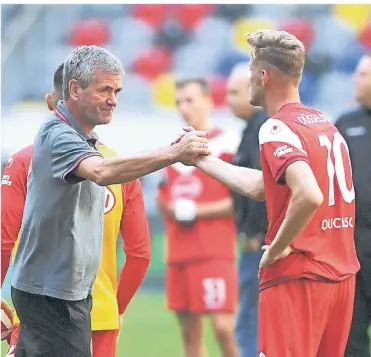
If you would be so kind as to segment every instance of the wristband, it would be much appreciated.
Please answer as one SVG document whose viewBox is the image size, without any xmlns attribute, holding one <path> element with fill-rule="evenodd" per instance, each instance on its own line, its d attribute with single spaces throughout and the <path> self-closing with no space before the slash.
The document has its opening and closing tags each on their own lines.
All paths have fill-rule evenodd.
<svg viewBox="0 0 371 357">
<path fill-rule="evenodd" d="M 196 216 L 196 205 L 194 201 L 186 199 L 179 199 L 175 201 L 174 207 L 174 211 L 175 219 L 180 222 L 192 222 L 195 220 Z"/>
</svg>

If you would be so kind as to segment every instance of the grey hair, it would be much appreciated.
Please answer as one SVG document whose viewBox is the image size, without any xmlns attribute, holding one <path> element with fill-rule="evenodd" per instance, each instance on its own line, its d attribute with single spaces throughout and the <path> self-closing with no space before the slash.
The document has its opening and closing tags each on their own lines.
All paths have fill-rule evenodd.
<svg viewBox="0 0 371 357">
<path fill-rule="evenodd" d="M 239 62 L 241 63 L 237 63 L 232 69 L 230 74 L 230 78 L 235 77 L 243 77 L 247 79 L 250 77 L 250 71 L 249 66 L 250 62 Z"/>
<path fill-rule="evenodd" d="M 95 72 L 99 71 L 112 74 L 120 74 L 124 75 L 124 70 L 120 60 L 109 51 L 103 48 L 93 45 L 91 46 L 80 46 L 73 50 L 66 60 L 64 65 L 62 90 L 64 101 L 70 98 L 69 88 L 69 84 L 71 80 L 76 80 L 80 87 L 85 89 L 95 78 Z"/>
</svg>

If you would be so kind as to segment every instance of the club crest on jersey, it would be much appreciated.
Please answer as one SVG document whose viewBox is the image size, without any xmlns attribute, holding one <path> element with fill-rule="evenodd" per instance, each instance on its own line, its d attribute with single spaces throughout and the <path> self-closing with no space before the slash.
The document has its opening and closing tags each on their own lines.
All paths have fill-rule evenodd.
<svg viewBox="0 0 371 357">
<path fill-rule="evenodd" d="M 106 214 L 110 212 L 114 207 L 116 203 L 116 198 L 114 194 L 109 187 L 105 187 L 105 193 L 104 210 L 104 214 Z"/>
<path fill-rule="evenodd" d="M 271 131 L 272 134 L 278 134 L 282 130 L 280 125 L 275 124 L 275 125 L 272 126 Z"/>
<path fill-rule="evenodd" d="M 9 159 L 6 164 L 6 168 L 10 168 L 13 164 L 14 163 L 14 159 L 12 157 L 10 158 Z"/>
</svg>

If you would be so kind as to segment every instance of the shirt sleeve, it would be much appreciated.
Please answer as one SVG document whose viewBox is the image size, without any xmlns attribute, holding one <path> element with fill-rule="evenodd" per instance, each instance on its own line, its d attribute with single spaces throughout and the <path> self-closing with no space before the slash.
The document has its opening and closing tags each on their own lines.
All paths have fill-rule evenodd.
<svg viewBox="0 0 371 357">
<path fill-rule="evenodd" d="M 53 176 L 54 178 L 63 180 L 67 183 L 76 183 L 85 180 L 74 175 L 74 171 L 83 160 L 92 156 L 101 156 L 101 154 L 85 140 L 76 133 L 71 131 L 72 132 L 65 132 L 58 135 L 54 140 L 52 144 L 52 160 L 51 160 Z"/>
<path fill-rule="evenodd" d="M 117 298 L 119 309 L 119 314 L 123 313 L 143 280 L 149 265 L 150 259 L 150 234 L 145 209 L 141 183 L 138 179 L 129 183 L 122 185 L 123 195 L 125 204 L 121 224 L 121 236 L 123 240 L 123 245 L 126 256 L 126 260 L 120 275 L 117 294 Z"/>
<path fill-rule="evenodd" d="M 302 142 L 298 135 L 286 124 L 282 121 L 277 119 L 268 119 L 261 127 L 259 133 L 259 142 L 261 153 L 261 155 L 267 163 L 274 180 L 278 183 L 285 184 L 284 174 L 288 166 L 294 162 L 299 161 L 304 161 L 309 162 L 307 154 L 304 149 Z"/>
<path fill-rule="evenodd" d="M 31 159 L 31 155 L 16 154 L 10 158 L 5 168 L 2 179 L 1 192 L 1 285 L 3 284 L 9 265 L 11 252 L 18 238 L 18 236 L 21 226 L 26 196 L 27 186 L 27 177 Z"/>
</svg>

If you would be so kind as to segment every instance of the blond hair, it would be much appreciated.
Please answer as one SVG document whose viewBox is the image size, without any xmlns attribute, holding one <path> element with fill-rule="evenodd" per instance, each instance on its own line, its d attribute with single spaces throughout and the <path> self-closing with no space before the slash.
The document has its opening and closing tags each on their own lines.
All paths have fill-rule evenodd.
<svg viewBox="0 0 371 357">
<path fill-rule="evenodd" d="M 302 42 L 293 35 L 285 31 L 263 30 L 254 33 L 245 35 L 248 43 L 252 47 L 252 52 L 251 56 L 253 61 L 264 62 L 275 67 L 281 72 L 287 75 L 300 78 L 302 73 L 305 61 L 305 48 Z"/>
</svg>

